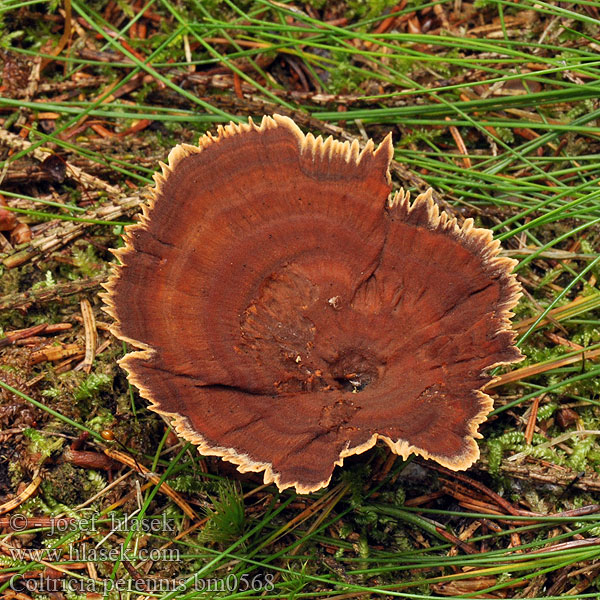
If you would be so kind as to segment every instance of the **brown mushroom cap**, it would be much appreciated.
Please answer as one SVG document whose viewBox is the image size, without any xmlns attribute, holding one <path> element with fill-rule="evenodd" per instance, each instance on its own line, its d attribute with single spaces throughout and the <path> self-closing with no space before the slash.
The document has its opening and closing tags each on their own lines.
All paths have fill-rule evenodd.
<svg viewBox="0 0 600 600">
<path fill-rule="evenodd" d="M 303 134 L 288 117 L 265 117 L 260 124 L 231 124 L 201 138 L 198 147 L 181 145 L 174 148 L 156 181 L 154 198 L 138 224 L 127 228 L 125 248 L 115 251 L 121 262 L 106 286 L 106 311 L 114 317 L 113 334 L 139 349 L 120 361 L 153 410 L 169 417 L 180 435 L 198 445 L 200 453 L 220 456 L 238 465 L 240 471 L 265 471 L 264 481 L 310 493 L 328 484 L 334 468 L 347 456 L 368 450 L 380 438 L 404 458 L 413 452 L 453 469 L 465 469 L 478 458 L 477 428 L 492 408 L 492 399 L 481 390 L 492 380 L 486 369 L 521 359 L 509 322 L 520 288 L 511 272 L 516 261 L 498 256 L 499 244 L 488 230 L 474 228 L 470 218 L 461 226 L 435 206 L 428 191 L 411 202 L 403 191 L 392 195 L 388 168 L 394 151 L 389 135 L 375 151 L 372 141 L 360 152 L 357 145 Z"/>
</svg>

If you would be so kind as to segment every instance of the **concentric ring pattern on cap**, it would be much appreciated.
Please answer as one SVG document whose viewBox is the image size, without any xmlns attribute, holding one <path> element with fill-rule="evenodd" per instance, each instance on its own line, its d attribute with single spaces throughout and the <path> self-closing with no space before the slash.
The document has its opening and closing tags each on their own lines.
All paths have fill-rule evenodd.
<svg viewBox="0 0 600 600">
<path fill-rule="evenodd" d="M 389 135 L 377 149 L 371 141 L 365 147 L 304 134 L 290 119 L 277 115 L 263 119 L 261 124 L 231 124 L 201 138 L 198 146 L 180 145 L 173 149 L 157 180 L 153 198 L 137 224 L 127 228 L 124 248 L 114 251 L 120 262 L 106 286 L 105 309 L 113 318 L 112 333 L 135 348 L 120 362 L 153 410 L 166 416 L 180 435 L 198 445 L 200 453 L 220 456 L 237 465 L 240 471 L 264 471 L 264 481 L 310 493 L 328 484 L 334 468 L 346 457 L 370 449 L 379 438 L 402 457 L 415 453 L 453 469 L 465 469 L 478 458 L 477 428 L 491 410 L 492 401 L 484 391 L 491 367 L 520 360 L 509 321 L 521 291 L 512 271 L 515 261 L 499 256 L 499 245 L 488 230 L 475 228 L 470 218 L 460 225 L 433 204 L 430 190 L 412 201 L 404 191 L 392 194 L 388 168 L 394 151 Z"/>
</svg>

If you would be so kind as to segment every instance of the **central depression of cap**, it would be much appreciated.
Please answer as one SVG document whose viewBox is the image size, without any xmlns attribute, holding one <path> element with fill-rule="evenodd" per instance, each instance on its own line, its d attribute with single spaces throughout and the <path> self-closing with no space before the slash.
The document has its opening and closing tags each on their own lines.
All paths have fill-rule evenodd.
<svg viewBox="0 0 600 600">
<path fill-rule="evenodd" d="M 120 362 L 155 411 L 168 416 L 179 434 L 198 445 L 201 453 L 222 456 L 243 471 L 265 471 L 265 481 L 307 493 L 327 485 L 335 465 L 341 465 L 344 457 L 367 450 L 380 438 L 402 457 L 414 452 L 453 469 L 467 468 L 478 456 L 477 428 L 491 409 L 492 401 L 482 390 L 492 379 L 486 372 L 491 366 L 520 360 L 508 321 L 519 294 L 512 260 L 498 257 L 499 245 L 487 230 L 474 228 L 469 218 L 460 227 L 454 219 L 439 213 L 428 192 L 411 201 L 403 191 L 391 196 L 389 166 L 393 151 L 390 136 L 376 149 L 371 141 L 365 147 L 303 134 L 290 118 L 265 116 L 261 124 L 230 125 L 200 139 L 199 146 L 177 145 L 156 181 L 154 197 L 138 224 L 127 228 L 124 248 L 114 252 L 121 260 L 105 289 L 106 310 L 114 317 L 113 334 L 137 348 Z"/>
</svg>

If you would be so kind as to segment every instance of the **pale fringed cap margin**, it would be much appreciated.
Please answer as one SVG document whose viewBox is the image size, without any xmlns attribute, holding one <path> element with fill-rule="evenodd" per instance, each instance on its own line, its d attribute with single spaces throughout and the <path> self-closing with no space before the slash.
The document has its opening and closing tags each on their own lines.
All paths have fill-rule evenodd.
<svg viewBox="0 0 600 600">
<path fill-rule="evenodd" d="M 521 292 L 512 270 L 516 261 L 499 256 L 499 244 L 488 231 L 439 213 L 429 190 L 411 202 L 406 192 L 391 193 L 389 167 L 394 149 L 389 135 L 376 150 L 371 140 L 361 152 L 359 145 L 303 134 L 291 119 L 277 115 L 264 118 L 260 124 L 231 124 L 201 138 L 198 146 L 178 145 L 155 178 L 154 196 L 137 224 L 126 228 L 125 247 L 114 252 L 120 262 L 106 286 L 105 309 L 113 318 L 112 334 L 136 348 L 120 362 L 153 410 L 167 417 L 181 436 L 197 445 L 202 454 L 221 456 L 243 471 L 264 471 L 264 482 L 306 493 L 328 486 L 335 465 L 342 465 L 345 457 L 366 451 L 380 439 L 404 459 L 413 452 L 455 470 L 468 468 L 478 457 L 477 429 L 493 406 L 484 389 L 492 380 L 489 368 L 521 360 L 509 322 Z"/>
</svg>

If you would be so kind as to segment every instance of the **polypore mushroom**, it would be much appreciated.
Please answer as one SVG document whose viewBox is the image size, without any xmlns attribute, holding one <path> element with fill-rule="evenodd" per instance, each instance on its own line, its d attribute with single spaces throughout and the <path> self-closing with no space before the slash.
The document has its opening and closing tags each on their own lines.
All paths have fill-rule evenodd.
<svg viewBox="0 0 600 600">
<path fill-rule="evenodd" d="M 198 146 L 175 146 L 156 181 L 154 197 L 138 224 L 127 228 L 124 248 L 114 252 L 121 259 L 105 289 L 106 311 L 114 317 L 113 334 L 137 348 L 120 362 L 153 410 L 167 417 L 181 436 L 198 445 L 201 454 L 217 455 L 237 465 L 240 471 L 264 471 L 264 481 L 306 493 L 328 485 L 334 469 L 345 457 L 368 450 L 381 438 L 398 455 L 418 454 L 452 469 L 465 469 L 478 458 L 477 429 L 493 406 L 483 389 L 492 379 L 487 369 L 521 359 L 509 322 L 520 288 L 511 272 L 516 261 L 498 256 L 499 244 L 488 230 L 475 228 L 470 218 L 461 225 L 436 207 L 429 191 L 410 202 L 407 192 L 392 194 L 388 168 L 394 151 L 389 135 L 376 150 L 371 140 L 361 152 L 358 145 L 303 134 L 290 118 L 274 115 L 257 124 L 231 124 L 201 138 Z"/>
</svg>

